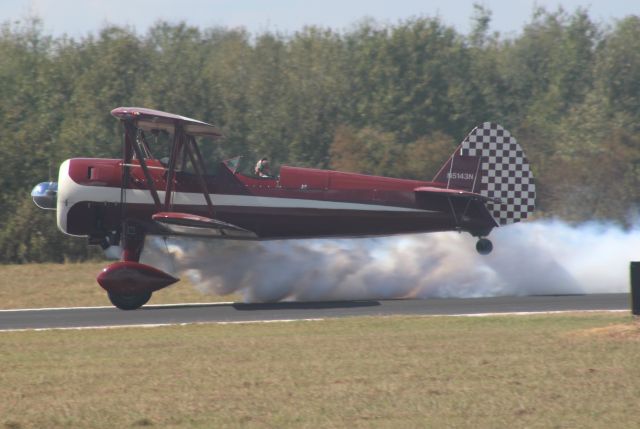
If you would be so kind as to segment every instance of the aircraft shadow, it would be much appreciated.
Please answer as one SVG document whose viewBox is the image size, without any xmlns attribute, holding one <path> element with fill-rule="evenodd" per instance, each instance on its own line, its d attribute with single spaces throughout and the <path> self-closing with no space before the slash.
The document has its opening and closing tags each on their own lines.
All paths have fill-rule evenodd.
<svg viewBox="0 0 640 429">
<path fill-rule="evenodd" d="M 241 311 L 272 310 L 288 310 L 311 309 L 326 309 L 367 307 L 380 306 L 381 302 L 373 300 L 352 300 L 350 301 L 328 301 L 306 302 L 287 302 L 265 303 L 226 303 L 222 304 L 218 303 L 184 304 L 180 304 L 142 307 L 141 310 L 148 311 L 191 308 L 211 308 L 230 307 L 236 310 Z"/>
<path fill-rule="evenodd" d="M 271 310 L 288 310 L 311 309 L 324 309 L 345 308 L 368 307 L 379 306 L 382 304 L 378 301 L 372 300 L 353 300 L 351 301 L 328 301 L 306 302 L 287 302 L 265 303 L 236 303 L 232 304 L 233 308 L 240 311 Z"/>
<path fill-rule="evenodd" d="M 138 311 L 144 310 L 145 311 L 153 311 L 175 309 L 198 308 L 211 308 L 230 307 L 234 304 L 226 303 L 222 304 L 213 302 L 215 303 L 182 304 L 172 304 L 150 305 L 141 307 Z"/>
</svg>

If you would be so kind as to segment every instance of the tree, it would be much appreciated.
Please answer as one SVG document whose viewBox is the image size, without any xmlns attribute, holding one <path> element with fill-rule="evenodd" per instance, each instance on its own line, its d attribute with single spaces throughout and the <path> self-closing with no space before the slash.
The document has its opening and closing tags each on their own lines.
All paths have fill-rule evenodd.
<svg viewBox="0 0 640 429">
<path fill-rule="evenodd" d="M 538 205 L 544 214 L 579 221 L 593 218 L 625 221 L 638 204 L 640 193 L 640 80 L 640 18 L 631 15 L 609 26 L 594 23 L 585 10 L 537 10 L 518 36 L 505 37 L 490 31 L 491 11 L 476 4 L 471 34 L 463 35 L 437 18 L 417 17 L 390 26 L 366 20 L 343 33 L 312 26 L 290 35 L 268 32 L 252 35 L 241 29 L 207 28 L 160 22 L 142 36 L 127 28 L 108 26 L 96 34 L 80 39 L 45 35 L 40 20 L 0 24 L 0 150 L 3 155 L 0 189 L 0 259 L 3 263 L 90 258 L 83 241 L 65 238 L 52 227 L 51 213 L 40 212 L 31 204 L 28 192 L 37 182 L 54 178 L 60 161 L 75 156 L 119 157 L 121 128 L 108 111 L 120 105 L 139 105 L 176 112 L 219 125 L 225 138 L 200 145 L 209 164 L 234 155 L 270 156 L 275 162 L 430 180 L 461 139 L 476 125 L 488 120 L 501 123 L 513 132 L 526 151 L 537 179 Z"/>
</svg>

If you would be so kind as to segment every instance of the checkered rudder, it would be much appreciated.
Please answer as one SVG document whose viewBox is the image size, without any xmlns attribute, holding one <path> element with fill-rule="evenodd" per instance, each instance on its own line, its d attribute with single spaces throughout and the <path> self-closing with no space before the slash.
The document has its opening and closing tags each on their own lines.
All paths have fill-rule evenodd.
<svg viewBox="0 0 640 429">
<path fill-rule="evenodd" d="M 513 136 L 500 125 L 494 123 L 486 122 L 471 131 L 461 144 L 460 152 L 462 156 L 475 156 L 481 158 L 481 180 L 479 193 L 497 202 L 486 202 L 487 208 L 499 225 L 514 223 L 526 218 L 529 213 L 533 212 L 535 205 L 535 185 L 528 161 L 522 149 Z"/>
</svg>

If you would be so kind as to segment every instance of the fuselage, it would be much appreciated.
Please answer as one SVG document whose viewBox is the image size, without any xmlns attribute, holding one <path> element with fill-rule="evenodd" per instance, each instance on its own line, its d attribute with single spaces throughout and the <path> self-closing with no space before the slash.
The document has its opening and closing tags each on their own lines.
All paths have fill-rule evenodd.
<svg viewBox="0 0 640 429">
<path fill-rule="evenodd" d="M 140 261 L 147 235 L 244 240 L 374 236 L 439 231 L 466 231 L 479 238 L 475 246 L 480 254 L 489 254 L 493 246 L 486 237 L 494 227 L 520 221 L 534 210 L 536 186 L 524 153 L 511 134 L 498 124 L 486 122 L 472 130 L 436 174 L 432 182 L 384 177 L 317 169 L 283 166 L 277 177 L 257 177 L 238 173 L 239 157 L 219 164 L 215 172 L 207 172 L 197 138 L 219 139 L 222 135 L 215 125 L 172 113 L 139 107 L 119 107 L 110 112 L 122 123 L 122 159 L 75 158 L 65 161 L 60 168 L 58 182 L 41 182 L 32 189 L 31 196 L 38 207 L 57 211 L 58 228 L 69 235 L 88 236 L 90 244 L 96 244 L 122 259 L 102 269 L 97 280 L 115 306 L 129 311 L 146 304 L 154 292 L 176 282 L 176 277 Z M 163 149 L 168 149 L 168 157 L 158 159 Z"/>
<path fill-rule="evenodd" d="M 451 205 L 443 197 L 433 196 L 426 199 L 416 196 L 415 189 L 422 186 L 444 187 L 438 183 L 287 166 L 281 167 L 279 178 L 258 178 L 236 173 L 221 163 L 215 174 L 203 176 L 217 218 L 254 232 L 262 239 L 347 236 L 353 237 L 437 231 L 454 229 L 460 221 L 451 216 Z M 135 160 L 129 167 L 124 188 L 122 160 L 115 159 L 77 158 L 65 161 L 60 168 L 58 185 L 57 214 L 58 228 L 70 235 L 98 237 L 119 229 L 123 219 L 133 219 L 142 222 L 149 222 L 153 214 L 159 211 L 149 190 L 148 180 Z M 169 207 L 164 207 L 167 171 L 159 160 L 147 160 L 148 170 L 164 210 L 211 216 L 196 174 L 180 171 L 176 172 Z M 486 228 L 489 222 L 479 211 L 476 219 L 469 210 L 464 229 Z"/>
</svg>

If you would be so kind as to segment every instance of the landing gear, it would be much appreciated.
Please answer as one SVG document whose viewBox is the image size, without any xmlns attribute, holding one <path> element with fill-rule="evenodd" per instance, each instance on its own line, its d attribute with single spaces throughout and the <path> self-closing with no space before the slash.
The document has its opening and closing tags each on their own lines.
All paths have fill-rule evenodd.
<svg viewBox="0 0 640 429">
<path fill-rule="evenodd" d="M 133 310 L 137 309 L 141 307 L 148 302 L 152 295 L 152 292 L 145 292 L 140 294 L 132 295 L 125 295 L 108 292 L 108 296 L 113 305 L 118 308 L 122 310 Z"/>
<path fill-rule="evenodd" d="M 476 245 L 476 249 L 480 255 L 488 255 L 493 250 L 493 246 L 492 242 L 488 239 L 484 238 L 481 238 L 477 241 Z"/>
</svg>

